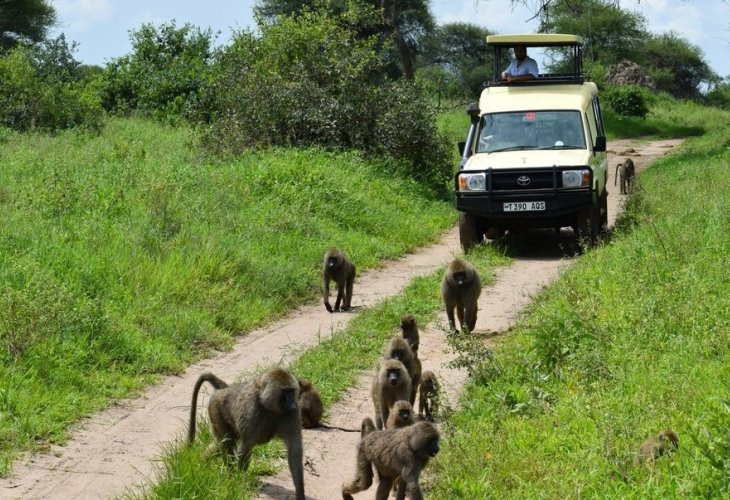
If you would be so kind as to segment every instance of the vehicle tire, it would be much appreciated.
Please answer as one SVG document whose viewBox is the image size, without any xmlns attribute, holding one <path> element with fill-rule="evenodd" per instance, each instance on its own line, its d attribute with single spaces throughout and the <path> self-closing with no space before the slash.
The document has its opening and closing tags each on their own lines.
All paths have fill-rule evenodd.
<svg viewBox="0 0 730 500">
<path fill-rule="evenodd" d="M 459 219 L 459 233 L 460 241 L 463 251 L 467 252 L 475 245 L 482 242 L 484 237 L 484 221 L 479 217 L 464 212 L 460 212 Z"/>
<path fill-rule="evenodd" d="M 600 203 L 599 236 L 605 236 L 608 232 L 608 193 L 605 189 L 600 198 Z"/>
<path fill-rule="evenodd" d="M 595 246 L 598 242 L 599 238 L 600 222 L 601 217 L 600 204 L 589 207 L 577 213 L 577 220 L 576 235 L 581 249 L 589 248 Z"/>
</svg>

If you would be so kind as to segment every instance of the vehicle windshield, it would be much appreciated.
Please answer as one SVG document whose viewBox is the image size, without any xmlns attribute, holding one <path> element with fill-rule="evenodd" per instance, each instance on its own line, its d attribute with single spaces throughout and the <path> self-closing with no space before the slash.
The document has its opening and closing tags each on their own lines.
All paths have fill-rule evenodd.
<svg viewBox="0 0 730 500">
<path fill-rule="evenodd" d="M 476 149 L 477 153 L 524 150 L 577 149 L 585 149 L 586 145 L 580 111 L 558 111 L 526 111 L 503 113 L 491 113 L 483 115 L 481 119 L 479 137 Z"/>
</svg>

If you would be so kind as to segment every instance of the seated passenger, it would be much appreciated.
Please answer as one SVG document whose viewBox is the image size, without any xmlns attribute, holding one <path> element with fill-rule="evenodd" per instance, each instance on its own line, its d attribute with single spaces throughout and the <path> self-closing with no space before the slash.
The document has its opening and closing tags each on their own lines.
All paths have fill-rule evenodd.
<svg viewBox="0 0 730 500">
<path fill-rule="evenodd" d="M 518 45 L 514 47 L 515 60 L 514 58 L 509 66 L 502 74 L 502 78 L 508 82 L 530 80 L 538 77 L 539 74 L 537 62 L 532 58 L 527 55 L 526 45 Z"/>
</svg>

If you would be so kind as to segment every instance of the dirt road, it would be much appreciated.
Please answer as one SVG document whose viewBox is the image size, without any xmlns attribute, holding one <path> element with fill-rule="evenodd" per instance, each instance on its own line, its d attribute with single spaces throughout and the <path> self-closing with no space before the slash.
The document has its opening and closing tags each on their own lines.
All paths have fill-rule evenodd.
<svg viewBox="0 0 730 500">
<path fill-rule="evenodd" d="M 83 422 L 75 431 L 73 439 L 66 446 L 53 446 L 49 453 L 28 457 L 17 461 L 9 478 L 0 479 L 0 498 L 94 499 L 115 497 L 135 488 L 154 477 L 154 463 L 163 446 L 185 432 L 190 392 L 200 372 L 212 369 L 225 380 L 235 380 L 244 371 L 255 370 L 257 364 L 292 360 L 300 350 L 316 345 L 321 335 L 343 328 L 353 314 L 328 314 L 320 304 L 300 308 L 283 320 L 241 338 L 232 351 L 191 366 L 180 376 L 168 377 L 137 399 L 123 401 Z M 512 265 L 498 270 L 495 283 L 482 291 L 476 331 L 493 332 L 492 339 L 507 331 L 537 291 L 558 277 L 560 270 L 573 260 L 561 251 L 557 237 L 545 235 L 538 247 L 523 255 L 518 255 Z M 401 292 L 414 277 L 432 273 L 460 253 L 458 232 L 452 229 L 444 234 L 440 242 L 358 277 L 353 306 L 370 306 Z M 306 489 L 308 497 L 320 499 L 340 498 L 339 485 L 351 476 L 358 434 L 318 430 L 305 430 Z M 455 405 L 466 375 L 443 366 L 451 359 L 445 349 L 445 316 L 422 328 L 420 353 L 424 369 L 436 370 L 446 387 L 451 404 Z M 368 388 L 373 374 L 367 373 L 330 412 L 330 424 L 358 428 L 363 416 L 373 413 Z M 610 171 L 618 162 L 617 155 L 633 157 L 639 172 L 654 158 L 667 153 L 681 141 L 662 141 L 642 144 L 629 141 L 617 141 L 609 144 Z M 283 473 L 267 480 L 261 498 L 287 498 L 292 492 L 291 478 L 285 466 Z M 613 224 L 623 198 L 614 187 L 612 170 L 609 174 L 609 224 Z M 200 405 L 207 403 L 204 394 Z"/>
</svg>

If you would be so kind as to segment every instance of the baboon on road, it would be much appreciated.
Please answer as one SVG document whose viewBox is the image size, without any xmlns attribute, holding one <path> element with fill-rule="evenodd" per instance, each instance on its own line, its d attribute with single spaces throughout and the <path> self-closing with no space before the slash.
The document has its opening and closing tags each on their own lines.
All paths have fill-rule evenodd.
<svg viewBox="0 0 730 500">
<path fill-rule="evenodd" d="M 626 158 L 623 163 L 617 163 L 615 177 L 615 186 L 617 181 L 620 181 L 620 194 L 625 195 L 629 193 L 633 187 L 635 172 L 635 166 L 633 160 L 630 158 Z"/>
<path fill-rule="evenodd" d="M 423 496 L 419 481 L 421 472 L 431 458 L 439 452 L 439 432 L 433 423 L 423 421 L 399 429 L 374 431 L 371 430 L 362 437 L 357 447 L 356 476 L 351 482 L 342 485 L 342 495 L 344 500 L 352 500 L 355 493 L 366 490 L 372 485 L 374 465 L 380 481 L 376 493 L 376 500 L 386 500 L 395 478 L 399 478 L 397 499 L 403 500 L 407 493 L 410 499 L 422 500 Z M 372 428 L 363 421 L 363 429 Z"/>
<path fill-rule="evenodd" d="M 350 310 L 354 283 L 356 272 L 356 267 L 348 258 L 344 253 L 337 249 L 331 249 L 325 253 L 322 272 L 323 280 L 323 294 L 324 304 L 328 312 L 338 311 L 340 310 L 345 311 Z M 333 309 L 329 301 L 330 287 L 330 281 L 335 281 L 337 288 L 337 298 Z"/>
<path fill-rule="evenodd" d="M 395 429 L 411 425 L 416 422 L 412 406 L 408 401 L 400 400 L 395 402 L 391 410 L 387 421 L 385 425 L 385 429 Z"/>
<path fill-rule="evenodd" d="M 428 370 L 422 373 L 419 390 L 419 415 L 424 416 L 427 420 L 432 421 L 434 420 L 434 415 L 437 411 L 439 386 L 438 380 L 433 372 Z"/>
<path fill-rule="evenodd" d="M 674 452 L 678 447 L 679 438 L 676 432 L 670 429 L 665 429 L 655 436 L 647 438 L 642 444 L 639 450 L 638 456 L 636 458 L 636 463 L 647 462 L 652 462 L 666 453 Z"/>
<path fill-rule="evenodd" d="M 411 379 L 403 363 L 395 359 L 386 359 L 381 362 L 381 366 L 373 382 L 371 393 L 376 417 L 375 421 L 377 429 L 382 429 L 384 424 L 388 421 L 388 417 L 391 409 L 395 402 L 399 400 L 408 400 L 411 392 Z"/>
<path fill-rule="evenodd" d="M 477 319 L 478 298 L 481 292 L 481 281 L 475 268 L 468 262 L 458 258 L 450 263 L 446 271 L 441 284 L 442 297 L 445 305 L 450 328 L 455 331 L 454 308 L 462 330 L 466 327 L 470 331 L 474 330 Z"/>
<path fill-rule="evenodd" d="M 406 369 L 411 379 L 411 393 L 407 399 L 412 405 L 415 404 L 415 398 L 417 393 L 422 371 L 420 360 L 415 356 L 408 343 L 404 338 L 396 336 L 391 338 L 386 347 L 384 354 L 384 359 L 396 359 L 402 362 Z"/>
<path fill-rule="evenodd" d="M 400 325 L 403 337 L 408 343 L 416 357 L 418 356 L 418 352 L 420 341 L 420 337 L 415 318 L 411 313 L 402 317 Z"/>
<path fill-rule="evenodd" d="M 303 428 L 313 428 L 319 426 L 324 412 L 320 394 L 310 381 L 305 378 L 298 378 L 300 390 L 299 402 Z"/>
<path fill-rule="evenodd" d="M 278 436 L 284 441 L 287 451 L 289 468 L 293 479 L 297 500 L 304 500 L 302 426 L 298 404 L 299 384 L 296 378 L 286 370 L 275 368 L 264 373 L 252 380 L 229 385 L 210 372 L 202 374 L 196 382 L 192 396 L 188 437 L 188 443 L 193 443 L 195 435 L 197 399 L 200 388 L 204 382 L 209 382 L 217 389 L 210 398 L 208 409 L 211 430 L 217 441 L 213 446 L 222 448 L 228 456 L 236 455 L 239 465 L 244 469 L 248 467 L 253 449 L 256 445 L 263 444 Z"/>
</svg>

